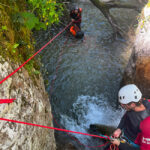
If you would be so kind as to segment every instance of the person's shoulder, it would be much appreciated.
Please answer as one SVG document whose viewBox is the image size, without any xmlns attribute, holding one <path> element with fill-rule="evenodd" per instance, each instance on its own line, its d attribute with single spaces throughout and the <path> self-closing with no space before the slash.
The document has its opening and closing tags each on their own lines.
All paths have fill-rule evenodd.
<svg viewBox="0 0 150 150">
<path fill-rule="evenodd" d="M 150 109 L 150 99 L 144 99 L 142 103 L 143 103 L 145 107 Z"/>
</svg>

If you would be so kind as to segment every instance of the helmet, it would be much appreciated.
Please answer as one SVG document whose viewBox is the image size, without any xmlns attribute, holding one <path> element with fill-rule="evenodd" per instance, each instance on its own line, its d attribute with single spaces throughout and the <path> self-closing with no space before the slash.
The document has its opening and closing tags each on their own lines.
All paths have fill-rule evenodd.
<svg viewBox="0 0 150 150">
<path fill-rule="evenodd" d="M 82 8 L 79 8 L 79 11 L 82 12 Z"/>
<path fill-rule="evenodd" d="M 75 5 L 74 10 L 78 10 L 79 8 L 80 7 L 76 6 Z"/>
<path fill-rule="evenodd" d="M 130 85 L 127 85 L 121 88 L 119 91 L 118 95 L 118 99 L 121 104 L 127 104 L 131 102 L 138 102 L 142 97 L 142 93 L 141 92 L 136 85 L 132 84 L 128 84 Z"/>
<path fill-rule="evenodd" d="M 78 10 L 80 8 L 78 6 L 74 5 L 71 7 L 71 10 Z"/>
</svg>

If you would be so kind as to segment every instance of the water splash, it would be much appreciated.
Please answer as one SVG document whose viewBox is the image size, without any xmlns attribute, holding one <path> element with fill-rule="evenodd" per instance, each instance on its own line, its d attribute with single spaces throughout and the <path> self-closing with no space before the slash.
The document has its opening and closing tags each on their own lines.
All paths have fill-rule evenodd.
<svg viewBox="0 0 150 150">
<path fill-rule="evenodd" d="M 71 118 L 65 115 L 61 115 L 61 124 L 63 124 L 66 128 L 67 129 L 75 131 L 78 131 L 87 133 L 90 124 L 100 124 L 113 126 L 117 126 L 124 112 L 123 110 L 117 110 L 112 107 L 108 104 L 108 100 L 102 95 L 96 97 L 94 96 L 82 95 L 78 97 L 76 102 L 73 104 L 72 113 L 73 113 L 78 116 L 74 118 Z M 80 140 L 82 140 L 82 142 L 87 143 L 87 140 L 91 137 L 86 137 L 82 135 L 73 135 Z"/>
</svg>

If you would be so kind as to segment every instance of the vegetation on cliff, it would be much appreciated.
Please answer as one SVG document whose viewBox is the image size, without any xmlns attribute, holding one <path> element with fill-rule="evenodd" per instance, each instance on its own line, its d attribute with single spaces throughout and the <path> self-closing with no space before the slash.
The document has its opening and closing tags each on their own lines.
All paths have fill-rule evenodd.
<svg viewBox="0 0 150 150">
<path fill-rule="evenodd" d="M 0 5 L 0 55 L 1 55 L 5 58 L 12 61 L 14 63 L 22 63 L 32 56 L 34 52 L 34 46 L 35 42 L 33 38 L 32 37 L 32 30 L 36 30 L 45 29 L 53 24 L 58 24 L 60 18 L 63 14 L 63 5 L 62 1 L 57 2 L 56 0 L 27 0 L 29 1 L 21 0 L 1 0 Z M 29 74 L 33 74 L 31 73 L 38 74 L 39 72 L 39 67 L 38 63 L 39 62 L 34 59 L 32 59 L 29 63 L 24 66 L 28 70 Z"/>
</svg>

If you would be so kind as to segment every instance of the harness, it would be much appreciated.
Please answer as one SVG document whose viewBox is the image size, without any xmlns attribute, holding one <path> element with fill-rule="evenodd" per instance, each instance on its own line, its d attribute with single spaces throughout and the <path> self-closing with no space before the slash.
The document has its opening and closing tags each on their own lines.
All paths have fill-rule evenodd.
<svg viewBox="0 0 150 150">
<path fill-rule="evenodd" d="M 134 142 L 129 139 L 124 135 L 121 135 L 120 140 L 121 143 L 127 143 L 132 146 L 135 147 L 139 148 L 139 145 L 134 143 Z"/>
</svg>

